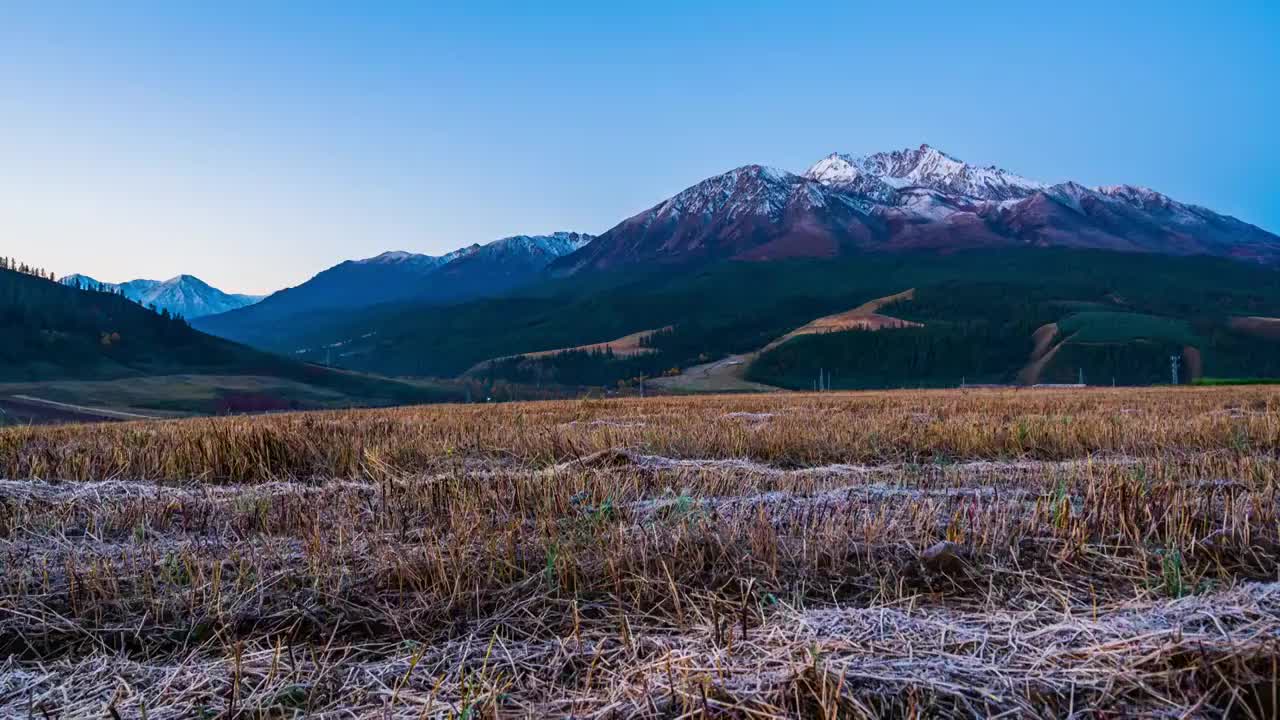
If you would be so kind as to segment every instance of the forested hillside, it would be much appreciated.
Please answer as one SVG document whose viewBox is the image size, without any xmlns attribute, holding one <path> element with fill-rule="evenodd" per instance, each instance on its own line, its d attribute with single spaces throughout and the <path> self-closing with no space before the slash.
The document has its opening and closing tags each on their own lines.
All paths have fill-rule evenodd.
<svg viewBox="0 0 1280 720">
<path fill-rule="evenodd" d="M 165 313 L 153 312 L 114 292 L 80 289 L 64 286 L 41 276 L 10 270 L 0 270 L 0 330 L 6 340 L 0 348 L 0 377 L 11 380 L 43 379 L 56 377 L 101 378 L 195 368 L 222 369 L 261 354 L 194 331 L 184 321 Z"/>
<path fill-rule="evenodd" d="M 1253 376 L 1271 372 L 1248 358 L 1272 347 L 1266 340 L 1230 329 L 1230 317 L 1280 316 L 1280 272 L 1224 259 L 1172 257 L 1093 251 L 1025 248 L 948 254 L 873 254 L 843 259 L 759 263 L 731 262 L 683 272 L 642 271 L 596 276 L 581 282 L 556 281 L 510 297 L 446 307 L 384 306 L 344 319 L 341 325 L 309 339 L 312 358 L 323 359 L 324 345 L 342 342 L 342 365 L 376 373 L 454 377 L 485 360 L 599 342 L 643 330 L 672 326 L 645 341 L 654 353 L 626 357 L 578 352 L 532 360 L 507 360 L 486 365 L 487 376 L 517 382 L 606 385 L 641 375 L 653 376 L 734 353 L 750 353 L 816 318 L 915 287 L 916 298 L 883 311 L 922 324 L 922 328 L 800 337 L 759 358 L 752 379 L 799 388 L 810 387 L 818 366 L 836 372 L 835 381 L 849 387 L 952 385 L 961 382 L 1013 382 L 1028 362 L 1037 328 L 1089 311 L 1161 317 L 1160 327 L 1187 327 L 1203 353 L 1205 375 L 1238 375 L 1254 363 Z M 1046 365 L 1044 381 L 1075 380 L 1082 365 L 1092 382 L 1111 382 L 1112 371 L 1131 361 L 1105 359 L 1117 350 L 1078 344 L 1062 347 L 1062 362 Z M 1164 372 L 1146 381 L 1167 379 L 1167 348 L 1149 344 L 1121 352 L 1124 358 L 1164 353 Z M 1136 360 L 1133 373 L 1118 372 L 1117 382 L 1148 379 L 1147 360 Z"/>
<path fill-rule="evenodd" d="M 820 369 L 832 373 L 832 387 L 944 387 L 967 383 L 1029 383 L 1148 384 L 1172 381 L 1170 357 L 1177 356 L 1180 383 L 1202 377 L 1280 377 L 1280 341 L 1233 327 L 1233 318 L 1276 315 L 1280 310 L 1280 299 L 1274 275 L 1255 275 L 1251 269 L 1201 261 L 1198 275 L 1190 264 L 1168 261 L 1141 268 L 1098 269 L 1090 277 L 1066 267 L 1034 284 L 1012 276 L 997 282 L 953 281 L 919 288 L 913 297 L 883 311 L 923 326 L 877 331 L 853 331 L 799 337 L 765 353 L 753 363 L 746 377 L 758 382 L 799 389 L 811 387 Z M 1037 331 L 1043 334 L 1044 344 L 1037 349 Z"/>
<path fill-rule="evenodd" d="M 0 272 L 0 383 L 61 380 L 99 380 L 180 374 L 201 374 L 276 377 L 350 395 L 352 404 L 432 401 L 446 398 L 441 391 L 300 363 L 200 333 L 179 318 L 149 310 L 114 292 L 76 289 L 48 280 L 45 274 L 11 270 L 7 261 Z"/>
</svg>

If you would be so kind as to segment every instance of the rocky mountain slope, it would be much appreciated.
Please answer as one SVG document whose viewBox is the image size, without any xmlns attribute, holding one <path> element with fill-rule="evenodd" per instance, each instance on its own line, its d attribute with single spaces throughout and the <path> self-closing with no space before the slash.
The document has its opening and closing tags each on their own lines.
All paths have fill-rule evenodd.
<svg viewBox="0 0 1280 720">
<path fill-rule="evenodd" d="M 970 165 L 925 144 L 917 148 L 858 157 L 834 152 L 799 175 L 751 164 L 703 181 L 608 230 L 594 243 L 551 264 L 552 271 L 561 275 L 618 268 L 631 263 L 687 263 L 723 259 L 761 260 L 794 257 L 828 257 L 857 251 L 958 250 L 989 247 L 1054 246 L 1181 255 L 1208 255 L 1271 263 L 1280 260 L 1280 237 L 1231 217 L 1173 199 L 1149 189 L 1126 185 L 1089 188 L 1073 182 L 1050 184 L 1028 179 L 1000 168 Z"/>
<path fill-rule="evenodd" d="M 536 278 L 550 261 L 585 246 L 593 237 L 582 233 L 559 232 L 545 235 L 507 237 L 484 245 L 475 244 L 438 256 L 396 251 L 361 260 L 347 261 L 323 271 L 301 285 L 279 291 L 254 306 L 200 319 L 198 328 L 231 339 L 270 346 L 290 323 L 314 321 L 317 315 L 350 311 L 384 303 L 405 302 L 441 303 L 500 294 Z"/>
</svg>

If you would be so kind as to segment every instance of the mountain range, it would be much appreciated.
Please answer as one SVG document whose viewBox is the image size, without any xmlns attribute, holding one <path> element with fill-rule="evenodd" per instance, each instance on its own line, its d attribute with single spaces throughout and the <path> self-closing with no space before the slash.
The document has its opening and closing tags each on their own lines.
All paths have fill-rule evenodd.
<svg viewBox="0 0 1280 720">
<path fill-rule="evenodd" d="M 603 271 L 638 263 L 678 264 L 712 260 L 772 260 L 801 257 L 834 257 L 855 252 L 952 251 L 989 247 L 1064 247 L 1178 255 L 1208 255 L 1271 263 L 1280 260 L 1280 238 L 1259 228 L 1201 207 L 1178 202 L 1153 190 L 1125 185 L 1089 188 L 1073 182 L 1046 185 L 998 168 L 969 165 L 928 145 L 859 157 L 834 152 L 801 174 L 751 164 L 705 180 L 615 226 L 590 245 L 551 264 L 550 271 L 562 275 L 588 270 Z"/>
<path fill-rule="evenodd" d="M 888 296 L 905 288 L 878 285 L 882 278 L 895 277 L 902 283 L 970 282 L 980 274 L 972 253 L 1000 270 L 987 279 L 1005 283 L 1009 272 L 1044 272 L 1039 250 L 1075 253 L 1049 256 L 1111 266 L 1164 266 L 1149 258 L 1228 259 L 1270 270 L 1280 258 L 1280 238 L 1248 223 L 1135 186 L 1085 187 L 1076 182 L 1045 183 L 999 168 L 968 164 L 928 145 L 859 157 L 835 151 L 799 174 L 750 164 L 695 184 L 595 237 L 580 232 L 512 237 L 435 256 L 399 251 L 343 263 L 253 305 L 196 320 L 197 329 L 251 345 L 377 373 L 450 375 L 487 358 L 599 343 L 651 328 L 669 327 L 683 350 L 656 355 L 679 366 L 690 356 L 709 356 L 756 341 L 708 342 L 695 334 L 741 328 L 767 342 L 788 329 L 785 322 L 809 322 L 799 308 L 839 310 L 839 299 L 858 299 L 871 283 Z M 884 266 L 880 277 L 815 269 L 812 261 L 840 266 Z M 704 268 L 725 263 L 759 265 L 759 270 L 716 272 L 699 281 Z M 752 277 L 748 296 L 727 284 L 740 275 Z M 1076 301 L 1099 292 L 1090 286 L 1060 300 Z M 745 301 L 772 319 L 748 318 Z M 1090 264 L 1081 277 L 1105 270 Z M 922 287 L 922 300 L 938 296 Z M 1158 298 L 1147 309 L 1165 309 Z M 1254 296 L 1250 306 L 1269 306 Z"/>
<path fill-rule="evenodd" d="M 512 236 L 435 256 L 399 251 L 340 263 L 295 286 L 261 298 L 224 293 L 189 275 L 108 285 L 79 274 L 54 282 L 21 273 L 0 272 L 0 318 L 16 340 L 0 360 L 0 374 L 14 380 L 87 379 L 115 382 L 138 377 L 199 375 L 207 389 L 195 405 L 146 407 L 179 411 L 266 409 L 466 396 L 463 387 L 494 397 L 542 396 L 663 376 L 673 390 L 810 388 L 819 371 L 839 388 L 947 386 L 962 382 L 1026 383 L 1089 380 L 1141 384 L 1168 380 L 1170 357 L 1181 357 L 1182 379 L 1280 377 L 1280 237 L 1236 219 L 1141 187 L 1039 182 L 993 166 L 971 165 L 926 145 L 863 156 L 832 153 L 799 174 L 752 164 L 704 180 L 594 236 L 575 232 Z M 190 325 L 144 311 L 139 303 L 188 319 Z M 416 377 L 411 381 L 387 381 L 387 375 Z"/>
<path fill-rule="evenodd" d="M 836 339 L 810 335 L 778 346 L 776 340 L 797 328 L 883 297 L 897 297 L 895 315 L 873 321 L 898 330 L 877 336 L 877 355 L 895 360 L 876 383 L 954 382 L 953 370 L 968 378 L 1065 377 L 1073 361 L 1119 378 L 1142 379 L 1181 346 L 1206 350 L 1201 366 L 1245 373 L 1267 340 L 1238 331 L 1262 321 L 1237 321 L 1239 317 L 1278 317 L 1280 237 L 1231 217 L 1133 185 L 1087 187 L 1074 182 L 1046 183 L 996 167 L 968 164 L 928 145 L 862 156 L 833 152 L 801 173 L 750 164 L 704 180 L 594 236 L 576 233 L 510 237 L 437 256 L 398 251 L 341 263 L 253 305 L 195 319 L 196 329 L 277 352 L 373 373 L 449 377 L 483 366 L 494 377 L 603 383 L 770 347 L 751 372 L 769 382 L 807 386 L 803 359 L 820 353 L 851 382 L 869 379 L 855 350 L 826 347 Z M 1080 331 L 1038 375 L 1022 368 L 1034 330 L 1051 339 L 1057 322 Z M 603 348 L 624 335 L 642 338 L 644 345 L 619 359 L 602 350 L 554 356 L 558 348 Z M 1100 358 L 1085 337 L 1112 337 L 1135 343 Z M 946 357 L 963 348 L 953 366 L 923 368 L 922 358 Z M 1161 338 L 1124 335 L 1133 328 L 1163 327 Z M 796 342 L 817 350 L 796 356 Z"/>
<path fill-rule="evenodd" d="M 73 274 L 61 278 L 59 282 L 65 285 L 90 289 L 102 289 L 120 293 L 127 298 L 145 306 L 190 320 L 196 318 L 225 312 L 253 304 L 261 300 L 262 296 L 227 293 L 211 286 L 194 276 L 184 274 L 164 281 L 138 279 L 116 284 L 101 282 L 84 274 Z"/>
<path fill-rule="evenodd" d="M 503 238 L 483 245 L 475 244 L 438 256 L 392 251 L 370 258 L 343 262 L 320 273 L 300 285 L 276 292 L 254 305 L 220 315 L 205 317 L 196 325 L 207 332 L 255 344 L 277 347 L 276 339 L 291 332 L 295 326 L 312 324 L 333 316 L 336 311 L 350 311 L 382 303 L 403 302 L 438 304 L 501 294 L 536 279 L 551 261 L 586 246 L 594 236 L 573 232 L 558 232 L 546 235 L 521 235 Z"/>
<path fill-rule="evenodd" d="M 861 156 L 833 152 L 800 174 L 760 165 L 748 165 L 711 177 L 620 223 L 599 236 L 565 232 L 536 236 L 515 236 L 434 256 L 397 251 L 335 265 L 296 287 L 286 289 L 210 328 L 275 321 L 294 314 L 399 301 L 434 303 L 496 295 L 542 277 L 571 275 L 586 270 L 607 271 L 637 264 L 686 264 L 719 260 L 772 260 L 801 257 L 833 257 L 853 252 L 948 251 L 993 247 L 1062 247 L 1182 255 L 1207 255 L 1273 263 L 1280 259 L 1280 237 L 1238 220 L 1133 184 L 1089 188 L 1071 181 L 1053 184 L 1030 179 L 997 167 L 968 164 L 926 144 L 913 148 Z"/>
</svg>

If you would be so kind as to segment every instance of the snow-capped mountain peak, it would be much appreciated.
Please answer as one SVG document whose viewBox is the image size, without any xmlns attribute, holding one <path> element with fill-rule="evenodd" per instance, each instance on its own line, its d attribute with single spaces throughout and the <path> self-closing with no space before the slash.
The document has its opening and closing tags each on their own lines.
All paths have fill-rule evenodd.
<svg viewBox="0 0 1280 720">
<path fill-rule="evenodd" d="M 411 265 L 436 266 L 444 264 L 464 253 L 478 246 L 472 246 L 438 256 L 408 252 L 400 250 L 394 251 L 388 251 L 372 257 L 351 261 L 356 264 L 372 265 L 376 264 L 387 265 L 398 264 Z"/>
<path fill-rule="evenodd" d="M 381 263 L 402 262 L 415 257 L 420 257 L 419 255 L 405 251 L 386 251 L 376 256 L 356 261 L 360 263 Z"/>
<path fill-rule="evenodd" d="M 545 235 L 518 235 L 502 238 L 479 247 L 490 252 L 502 252 L 506 253 L 517 252 L 533 255 L 541 255 L 553 258 L 563 256 L 579 249 L 595 238 L 590 234 L 560 231 Z"/>
<path fill-rule="evenodd" d="M 64 285 L 86 289 L 96 289 L 100 287 L 104 287 L 112 289 L 116 288 L 115 284 L 103 283 L 87 275 L 79 273 L 75 273 L 61 277 L 58 281 Z"/>
<path fill-rule="evenodd" d="M 565 255 L 583 247 L 595 237 L 584 233 L 559 231 L 544 235 L 518 235 L 506 237 L 483 244 L 475 243 L 438 256 L 401 251 L 387 251 L 376 256 L 350 262 L 360 265 L 387 265 L 408 266 L 420 271 L 426 272 L 445 267 L 456 261 L 479 256 L 498 257 L 518 255 L 522 256 L 544 258 L 544 262 Z"/>
<path fill-rule="evenodd" d="M 805 173 L 805 177 L 851 192 L 863 195 L 883 204 L 894 202 L 893 191 L 911 187 L 921 187 L 953 195 L 988 201 L 1002 201 L 1020 199 L 1044 189 L 1047 185 L 993 166 L 982 167 L 971 165 L 926 144 L 916 148 L 858 156 L 835 153 L 818 162 Z"/>
<path fill-rule="evenodd" d="M 1162 193 L 1146 187 L 1125 184 L 1117 185 L 1100 186 L 1096 190 L 1100 193 L 1117 199 L 1121 199 L 1137 206 L 1148 207 L 1162 207 L 1167 208 L 1174 205 L 1182 205 Z"/>
<path fill-rule="evenodd" d="M 62 278 L 60 282 L 65 285 L 91 290 L 102 290 L 119 293 L 142 305 L 190 319 L 223 312 L 255 303 L 263 298 L 259 296 L 226 293 L 209 285 L 195 276 L 184 274 L 162 281 L 138 279 L 120 283 L 103 283 L 83 274 L 72 274 Z"/>
<path fill-rule="evenodd" d="M 666 200 L 619 223 L 588 246 L 551 264 L 551 274 L 564 276 L 590 268 L 605 270 L 631 262 L 678 262 L 687 258 L 735 257 L 743 259 L 830 256 L 839 252 L 834 234 L 825 222 L 807 223 L 807 219 L 821 216 L 837 225 L 860 224 L 874 205 L 871 201 L 814 180 L 763 165 L 745 165 L 701 181 Z M 767 243 L 768 236 L 781 240 L 776 244 Z"/>
<path fill-rule="evenodd" d="M 746 165 L 707 179 L 685 190 L 633 219 L 650 223 L 658 221 L 676 221 L 686 216 L 701 217 L 721 216 L 730 221 L 749 216 L 777 219 L 791 205 L 812 206 L 821 205 L 828 201 L 823 188 L 807 179 L 783 170 L 761 165 Z"/>
<path fill-rule="evenodd" d="M 865 164 L 865 159 L 839 153 L 832 153 L 811 167 L 804 176 L 819 183 L 864 196 L 876 202 L 885 204 L 895 202 L 895 188 Z"/>
<path fill-rule="evenodd" d="M 991 165 L 969 164 L 926 143 L 913 148 L 861 156 L 832 152 L 799 176 L 760 165 L 747 165 L 706 179 L 611 228 L 587 248 L 550 265 L 552 273 L 566 275 L 589 270 L 610 270 L 631 263 L 696 263 L 722 259 L 755 260 L 795 257 L 827 257 L 856 250 L 946 250 L 975 247 L 1050 245 L 1173 254 L 1215 254 L 1280 263 L 1280 240 L 1266 231 L 1197 206 L 1179 203 L 1151 190 L 1126 185 L 1090 188 L 1074 183 L 1046 184 Z"/>
<path fill-rule="evenodd" d="M 164 281 L 159 284 L 171 287 L 176 287 L 200 289 L 213 289 L 208 284 L 193 275 L 185 274 L 181 274 Z"/>
<path fill-rule="evenodd" d="M 1195 222 L 1205 217 L 1217 215 L 1210 210 L 1194 205 L 1179 202 L 1159 192 L 1146 187 L 1131 185 L 1110 185 L 1091 188 L 1072 181 L 1068 181 L 1045 189 L 1050 196 L 1075 209 L 1082 210 L 1085 203 L 1113 203 L 1147 212 L 1157 213 L 1169 220 L 1188 222 Z"/>
</svg>

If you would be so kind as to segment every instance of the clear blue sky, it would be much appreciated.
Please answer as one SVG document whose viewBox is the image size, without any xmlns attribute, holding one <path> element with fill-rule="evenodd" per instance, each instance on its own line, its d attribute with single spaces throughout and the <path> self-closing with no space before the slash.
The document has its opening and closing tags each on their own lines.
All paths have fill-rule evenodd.
<svg viewBox="0 0 1280 720">
<path fill-rule="evenodd" d="M 732 2 L 557 3 L 85 2 L 19 0 L 0 9 L 0 250 L 64 274 L 79 271 L 110 281 L 192 272 L 227 290 L 262 292 L 294 284 L 341 260 L 398 248 L 431 253 L 507 235 L 564 229 L 597 232 L 707 176 L 753 161 L 799 171 L 831 151 L 862 153 L 929 143 L 967 161 L 996 164 L 1040 180 L 1143 184 L 1280 232 L 1280 2 L 870 3 L 766 3 Z"/>
</svg>

